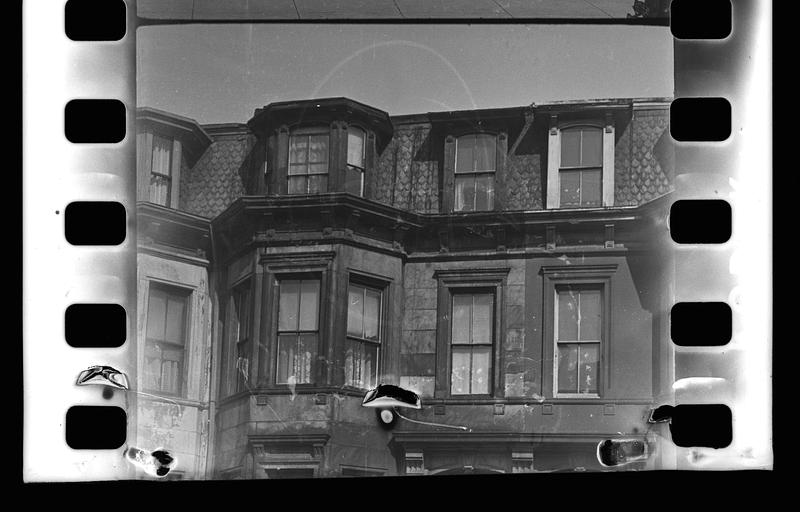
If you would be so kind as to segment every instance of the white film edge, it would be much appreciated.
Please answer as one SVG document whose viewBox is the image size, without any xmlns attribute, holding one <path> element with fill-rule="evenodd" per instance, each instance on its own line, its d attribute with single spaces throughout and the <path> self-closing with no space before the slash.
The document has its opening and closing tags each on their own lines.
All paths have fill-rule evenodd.
<svg viewBox="0 0 800 512">
<path fill-rule="evenodd" d="M 648 23 L 639 10 L 659 2 L 459 2 L 459 12 L 413 0 L 355 2 L 351 10 L 327 11 L 324 2 L 127 1 L 127 34 L 116 42 L 74 42 L 64 34 L 64 0 L 47 0 L 23 5 L 23 318 L 24 422 L 23 477 L 26 482 L 148 479 L 199 480 L 579 471 L 772 469 L 771 150 L 771 3 L 732 0 L 733 30 L 722 40 L 675 40 L 667 23 Z M 723 447 L 677 446 L 667 422 L 652 421 L 655 408 L 685 404 L 725 404 L 732 412 L 731 443 Z M 731 136 L 721 142 L 677 142 L 669 136 L 669 104 L 675 97 L 722 96 L 732 104 Z M 117 349 L 73 348 L 64 339 L 64 310 L 77 303 L 117 303 L 127 311 L 127 342 Z M 117 246 L 73 246 L 64 237 L 64 208 L 73 201 L 119 201 L 127 211 L 128 237 Z M 64 106 L 72 99 L 120 99 L 127 108 L 126 137 L 116 144 L 71 144 L 64 135 Z M 732 236 L 723 244 L 675 244 L 669 234 L 670 205 L 681 199 L 724 199 L 732 208 Z M 670 308 L 678 302 L 725 302 L 732 310 L 732 338 L 723 346 L 679 347 L 670 339 Z M 118 406 L 128 413 L 127 439 L 118 449 L 75 450 L 65 443 L 66 412 L 74 405 Z M 114 367 L 129 390 L 75 384 L 80 373 L 95 365 Z M 157 448 L 175 457 L 158 476 L 147 466 Z M 613 465 L 599 453 L 606 440 L 617 442 Z"/>
</svg>

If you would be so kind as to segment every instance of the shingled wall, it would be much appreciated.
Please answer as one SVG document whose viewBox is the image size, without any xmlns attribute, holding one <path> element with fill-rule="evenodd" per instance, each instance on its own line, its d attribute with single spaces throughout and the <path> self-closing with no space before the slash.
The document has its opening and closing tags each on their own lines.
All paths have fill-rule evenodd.
<svg viewBox="0 0 800 512">
<path fill-rule="evenodd" d="M 672 189 L 673 169 L 664 169 L 655 154 L 654 148 L 662 136 L 669 137 L 669 120 L 668 111 L 660 109 L 658 110 L 634 110 L 632 119 L 619 138 L 615 150 L 615 205 L 624 206 L 641 204 L 667 193 Z"/>
<path fill-rule="evenodd" d="M 181 194 L 180 209 L 204 217 L 212 218 L 222 212 L 235 200 L 246 193 L 239 169 L 248 161 L 248 156 L 254 147 L 256 139 L 254 135 L 245 132 L 215 136 L 213 142 L 192 169 L 181 171 Z"/>
</svg>

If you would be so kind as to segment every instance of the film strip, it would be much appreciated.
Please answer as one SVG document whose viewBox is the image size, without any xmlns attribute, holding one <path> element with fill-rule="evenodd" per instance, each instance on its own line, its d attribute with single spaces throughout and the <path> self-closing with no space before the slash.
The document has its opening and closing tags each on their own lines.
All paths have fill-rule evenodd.
<svg viewBox="0 0 800 512">
<path fill-rule="evenodd" d="M 177 460 L 163 447 L 138 447 L 127 444 L 137 436 L 137 356 L 132 346 L 143 326 L 137 323 L 136 196 L 136 26 L 140 20 L 134 0 L 60 1 L 24 5 L 24 202 L 25 228 L 24 263 L 25 481 L 110 480 L 166 476 Z M 672 0 L 671 10 L 675 66 L 675 98 L 670 109 L 670 128 L 674 144 L 675 181 L 670 214 L 654 229 L 671 261 L 660 278 L 673 298 L 670 319 L 658 327 L 674 342 L 662 350 L 673 363 L 656 387 L 661 391 L 647 421 L 652 425 L 652 446 L 637 439 L 612 439 L 598 446 L 598 457 L 605 466 L 622 466 L 638 458 L 652 457 L 653 469 L 762 469 L 771 467 L 771 372 L 769 232 L 770 117 L 769 40 L 771 9 L 769 2 Z"/>
</svg>

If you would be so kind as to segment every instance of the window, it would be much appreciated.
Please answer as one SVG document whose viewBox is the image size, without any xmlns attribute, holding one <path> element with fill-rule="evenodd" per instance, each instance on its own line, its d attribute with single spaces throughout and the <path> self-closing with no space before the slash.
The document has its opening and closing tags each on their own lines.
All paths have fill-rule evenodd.
<svg viewBox="0 0 800 512">
<path fill-rule="evenodd" d="M 251 295 L 249 282 L 236 286 L 231 295 L 230 304 L 229 357 L 228 373 L 229 393 L 241 392 L 249 386 L 250 374 L 250 349 L 251 327 Z"/>
<path fill-rule="evenodd" d="M 169 206 L 171 197 L 172 163 L 172 155 L 173 143 L 172 139 L 167 138 L 157 135 L 153 135 L 150 183 L 150 201 L 165 206 Z"/>
<path fill-rule="evenodd" d="M 494 295 L 490 293 L 457 293 L 452 295 L 451 362 L 451 395 L 479 395 L 490 394 L 491 367 L 494 324 Z"/>
<path fill-rule="evenodd" d="M 365 152 L 365 132 L 360 128 L 352 126 L 348 127 L 347 138 L 347 163 L 345 183 L 345 192 L 364 197 L 364 192 Z"/>
<path fill-rule="evenodd" d="M 454 211 L 485 211 L 494 209 L 496 157 L 496 136 L 488 134 L 474 134 L 459 137 L 456 142 L 455 177 L 455 188 Z"/>
<path fill-rule="evenodd" d="M 377 385 L 378 366 L 381 335 L 382 291 L 357 284 L 351 283 L 349 287 L 348 300 L 347 335 L 345 361 L 345 384 L 361 388 L 371 388 Z"/>
<path fill-rule="evenodd" d="M 313 363 L 316 356 L 319 334 L 319 307 L 320 281 L 316 279 L 303 279 L 301 280 L 282 280 L 279 284 L 277 384 L 288 383 L 300 384 L 313 382 Z"/>
<path fill-rule="evenodd" d="M 292 134 L 289 145 L 288 188 L 288 194 L 299 194 L 327 192 L 328 171 L 329 139 L 328 133 L 320 129 L 313 131 L 300 130 Z"/>
<path fill-rule="evenodd" d="M 183 372 L 187 325 L 188 294 L 184 290 L 156 285 L 151 285 L 148 299 L 145 353 L 145 389 L 172 395 L 180 395 L 182 391 Z"/>
<path fill-rule="evenodd" d="M 314 468 L 298 468 L 289 467 L 285 468 L 273 468 L 265 469 L 268 479 L 306 479 L 314 477 Z"/>
<path fill-rule="evenodd" d="M 556 287 L 555 330 L 556 347 L 555 354 L 555 380 L 557 395 L 599 395 L 599 364 L 603 328 L 602 291 L 601 287 L 563 285 Z"/>
<path fill-rule="evenodd" d="M 562 130 L 560 143 L 561 155 L 559 172 L 560 202 L 560 207 L 586 207 L 601 206 L 603 193 L 602 186 L 603 164 L 603 129 L 594 127 L 577 127 Z"/>
</svg>

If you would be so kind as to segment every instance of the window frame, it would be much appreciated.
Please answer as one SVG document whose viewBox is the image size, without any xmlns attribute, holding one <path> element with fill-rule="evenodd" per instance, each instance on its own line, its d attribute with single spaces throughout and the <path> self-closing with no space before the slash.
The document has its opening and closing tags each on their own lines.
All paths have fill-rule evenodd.
<svg viewBox="0 0 800 512">
<path fill-rule="evenodd" d="M 155 279 L 149 279 L 148 283 L 146 304 L 144 304 L 145 320 L 143 343 L 143 391 L 158 395 L 184 398 L 188 396 L 188 384 L 187 379 L 189 362 L 188 358 L 188 352 L 192 331 L 191 319 L 192 311 L 192 303 L 194 296 L 194 289 Z M 183 344 L 181 348 L 182 356 L 179 373 L 178 388 L 176 392 L 171 392 L 160 389 L 154 389 L 147 386 L 147 352 L 149 344 L 179 346 L 164 340 L 152 340 L 147 336 L 150 323 L 150 301 L 154 290 L 158 290 L 169 295 L 182 297 L 184 302 L 183 319 Z M 162 375 L 158 375 L 161 381 Z"/>
<path fill-rule="evenodd" d="M 277 278 L 276 293 L 274 335 L 275 345 L 274 372 L 273 385 L 278 386 L 288 386 L 289 382 L 280 382 L 278 378 L 280 373 L 280 339 L 281 335 L 293 334 L 297 335 L 299 344 L 299 337 L 305 334 L 316 333 L 316 350 L 311 360 L 310 377 L 310 382 L 296 382 L 295 386 L 318 386 L 318 364 L 317 359 L 320 354 L 321 340 L 324 327 L 322 323 L 322 308 L 323 286 L 322 277 L 316 273 L 297 273 L 295 274 L 285 274 Z M 298 281 L 301 288 L 304 281 L 314 281 L 318 282 L 317 311 L 317 329 L 313 331 L 306 331 L 300 330 L 299 320 L 301 295 L 298 289 L 298 331 L 280 331 L 280 311 L 281 289 L 283 282 Z"/>
<path fill-rule="evenodd" d="M 331 177 L 332 149 L 332 136 L 330 127 L 322 125 L 317 125 L 313 126 L 301 127 L 291 129 L 288 134 L 286 160 L 286 195 L 298 195 L 321 194 L 330 192 Z M 308 159 L 310 152 L 310 138 L 314 136 L 321 136 L 324 135 L 327 139 L 326 169 L 326 173 L 316 173 L 292 174 L 291 170 L 293 166 L 303 165 L 303 163 L 291 163 L 291 150 L 293 138 L 301 137 L 306 137 L 306 161 L 304 162 L 307 172 L 311 163 L 320 164 L 324 162 L 311 162 Z M 326 176 L 326 183 L 325 190 L 317 192 L 309 192 L 310 176 Z M 306 179 L 305 193 L 295 193 L 291 192 L 290 182 L 292 178 L 303 177 Z"/>
<path fill-rule="evenodd" d="M 553 382 L 554 398 L 599 398 L 600 394 L 603 363 L 602 351 L 604 344 L 604 333 L 606 321 L 606 310 L 604 302 L 604 292 L 602 284 L 582 283 L 578 284 L 572 283 L 559 283 L 554 286 L 554 316 L 553 320 L 554 344 Z M 579 339 L 575 340 L 559 340 L 559 293 L 566 288 L 573 288 L 578 291 L 593 290 L 600 292 L 600 316 L 601 320 L 600 333 L 600 340 L 583 340 Z M 577 393 L 559 392 L 559 345 L 585 345 L 597 345 L 598 353 L 597 370 L 598 376 L 597 393 L 580 393 L 580 378 L 577 382 Z M 580 360 L 578 360 L 578 375 L 580 375 Z M 578 303 L 580 309 L 580 294 Z M 580 332 L 580 323 L 577 328 Z"/>
<path fill-rule="evenodd" d="M 254 323 L 255 283 L 249 274 L 234 283 L 227 295 L 227 306 L 225 336 L 225 343 L 224 386 L 222 398 L 240 393 L 253 386 L 253 373 L 252 341 L 255 336 Z M 242 339 L 237 335 L 235 340 L 233 335 L 234 313 L 234 304 L 237 295 L 246 289 L 248 299 L 248 315 L 249 329 L 248 336 Z M 247 351 L 249 384 L 241 385 L 242 381 L 239 365 L 240 354 Z"/>
<path fill-rule="evenodd" d="M 561 127 L 559 131 L 559 149 L 560 155 L 558 171 L 558 183 L 559 205 L 566 208 L 595 208 L 603 206 L 603 157 L 604 153 L 603 134 L 603 127 L 590 124 L 571 124 L 566 126 Z M 588 165 L 568 166 L 562 165 L 564 147 L 562 143 L 564 132 L 580 131 L 579 159 L 582 155 L 584 132 L 587 128 L 600 133 L 600 160 L 599 165 Z M 562 178 L 565 172 L 579 172 L 579 204 L 574 204 L 566 205 L 562 203 Z M 582 198 L 583 194 L 583 176 L 586 171 L 598 172 L 600 176 L 598 193 L 599 199 L 599 204 L 583 204 Z"/>
<path fill-rule="evenodd" d="M 259 257 L 258 264 L 261 269 L 265 303 L 262 309 L 264 316 L 260 323 L 260 341 L 255 356 L 257 360 L 257 380 L 259 388 L 286 390 L 287 384 L 277 384 L 278 336 L 279 280 L 296 278 L 300 276 L 316 276 L 320 281 L 319 336 L 317 346 L 317 356 L 327 357 L 332 335 L 329 324 L 331 302 L 330 298 L 331 282 L 331 272 L 333 268 L 335 251 L 302 251 L 287 253 L 264 254 Z M 327 381 L 329 369 L 319 363 L 313 371 L 315 381 L 321 385 Z M 315 388 L 316 384 L 296 384 L 296 389 Z"/>
<path fill-rule="evenodd" d="M 615 151 L 616 139 L 614 113 L 606 112 L 593 115 L 567 114 L 550 113 L 548 137 L 546 184 L 546 209 L 594 209 L 614 207 L 615 181 Z M 561 172 L 562 132 L 576 128 L 593 128 L 601 130 L 601 146 L 602 150 L 600 172 L 600 204 L 592 206 L 561 205 Z M 598 167 L 585 167 L 590 170 Z M 564 168 L 569 170 L 574 168 Z"/>
<path fill-rule="evenodd" d="M 460 215 L 484 215 L 491 212 L 503 211 L 506 207 L 505 175 L 508 164 L 508 130 L 506 119 L 488 125 L 460 122 L 454 125 L 435 129 L 443 129 L 444 150 L 442 171 L 443 179 L 440 201 L 440 212 L 445 213 L 454 213 Z M 494 135 L 496 139 L 495 150 L 496 160 L 494 174 L 494 206 L 492 210 L 474 211 L 455 211 L 455 194 L 456 139 L 462 136 L 477 134 Z"/>
<path fill-rule="evenodd" d="M 175 138 L 166 136 L 157 133 L 153 133 L 150 149 L 150 169 L 148 185 L 148 201 L 166 207 L 172 207 L 173 185 L 173 161 L 175 157 Z M 167 165 L 167 174 L 160 172 L 156 172 L 154 167 L 155 159 L 156 142 L 157 138 L 163 140 L 169 149 L 169 157 Z M 154 176 L 158 179 L 166 182 L 167 193 L 164 203 L 157 202 L 152 200 L 153 180 Z"/>
<path fill-rule="evenodd" d="M 494 376 L 497 370 L 494 364 L 494 353 L 496 349 L 497 340 L 495 330 L 497 319 L 497 313 L 495 305 L 497 301 L 496 288 L 472 287 L 451 287 L 450 294 L 450 309 L 449 314 L 451 323 L 449 332 L 450 336 L 448 341 L 450 354 L 449 361 L 449 396 L 454 397 L 488 397 L 493 396 Z M 476 296 L 487 295 L 492 297 L 492 313 L 490 329 L 491 339 L 489 343 L 455 343 L 453 339 L 453 328 L 455 304 L 455 300 L 458 295 L 472 297 L 470 312 L 470 325 L 473 321 L 474 309 Z M 468 393 L 453 393 L 453 361 L 455 348 L 470 348 L 470 380 Z M 474 354 L 472 348 L 489 346 L 488 393 L 472 393 L 473 361 Z"/>
<path fill-rule="evenodd" d="M 544 356 L 545 362 L 544 369 L 545 373 L 543 395 L 557 399 L 580 400 L 601 400 L 608 395 L 611 385 L 613 358 L 612 319 L 613 305 L 612 301 L 614 276 L 618 268 L 618 264 L 600 264 L 596 265 L 543 266 L 540 271 L 544 279 L 543 288 L 543 302 L 545 317 L 543 322 Z M 557 329 L 557 294 L 558 288 L 568 286 L 601 289 L 601 337 L 598 360 L 598 381 L 596 394 L 575 393 L 558 393 L 558 360 L 556 356 L 558 346 Z"/>
<path fill-rule="evenodd" d="M 346 284 L 348 301 L 347 308 L 344 308 L 344 341 L 342 357 L 344 376 L 343 385 L 348 388 L 362 390 L 371 388 L 369 387 L 360 387 L 350 382 L 346 370 L 346 363 L 347 345 L 350 340 L 360 343 L 368 343 L 377 345 L 376 378 L 375 386 L 379 382 L 384 370 L 386 343 L 386 334 L 388 330 L 388 320 L 390 288 L 390 279 L 381 279 L 348 269 L 348 276 Z M 378 342 L 367 339 L 351 336 L 348 331 L 349 315 L 349 292 L 352 285 L 358 286 L 368 290 L 378 291 L 380 295 L 380 309 L 378 317 Z"/>
<path fill-rule="evenodd" d="M 445 269 L 435 271 L 433 276 L 438 282 L 436 362 L 436 372 L 433 398 L 446 400 L 455 402 L 480 398 L 503 398 L 505 389 L 501 384 L 503 363 L 501 342 L 505 321 L 503 314 L 505 289 L 510 266 L 500 268 L 466 269 Z M 488 394 L 451 394 L 452 380 L 452 296 L 460 293 L 493 293 L 494 299 L 491 354 L 490 359 L 491 365 Z"/>
<path fill-rule="evenodd" d="M 498 161 L 498 134 L 491 132 L 473 132 L 471 133 L 464 133 L 454 137 L 455 141 L 454 147 L 453 180 L 453 212 L 462 213 L 495 211 L 496 205 Z M 459 145 L 460 141 L 469 137 L 473 137 L 477 141 L 478 136 L 485 136 L 491 139 L 494 145 L 494 164 L 492 170 L 475 170 L 477 160 L 473 149 L 472 170 L 459 172 L 458 167 L 458 160 Z M 475 180 L 473 198 L 473 205 L 472 209 L 456 209 L 457 197 L 457 186 L 459 178 L 471 177 Z M 490 176 L 492 185 L 491 207 L 481 210 L 477 210 L 477 178 L 486 176 Z"/>
<path fill-rule="evenodd" d="M 369 131 L 357 124 L 350 124 L 345 127 L 345 144 L 346 148 L 345 153 L 345 174 L 343 182 L 343 191 L 346 186 L 347 178 L 347 172 L 352 169 L 359 171 L 361 176 L 360 183 L 360 192 L 358 197 L 365 197 L 365 190 L 367 166 L 367 147 L 369 143 Z M 349 160 L 350 146 L 350 138 L 349 137 L 351 129 L 359 130 L 363 136 L 362 152 L 361 159 L 362 167 L 360 167 L 350 164 Z"/>
</svg>

